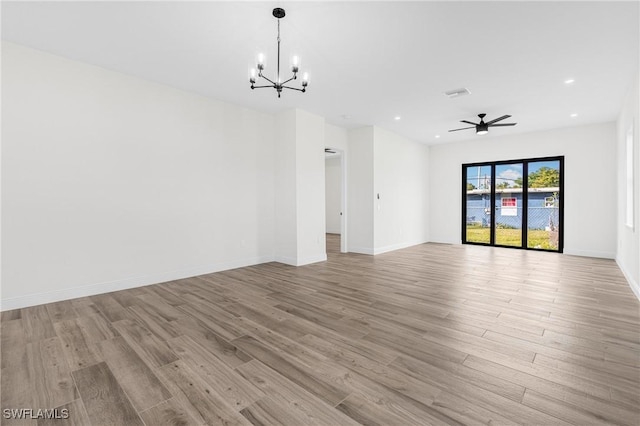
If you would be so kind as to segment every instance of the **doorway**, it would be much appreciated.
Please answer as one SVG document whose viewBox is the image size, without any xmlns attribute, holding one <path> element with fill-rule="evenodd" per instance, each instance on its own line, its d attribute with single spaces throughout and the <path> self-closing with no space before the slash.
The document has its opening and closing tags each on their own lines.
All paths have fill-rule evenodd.
<svg viewBox="0 0 640 426">
<path fill-rule="evenodd" d="M 462 164 L 462 243 L 559 252 L 563 250 L 563 207 L 564 187 L 563 182 L 564 156 L 529 159 Z"/>
<path fill-rule="evenodd" d="M 327 147 L 325 151 L 325 223 L 327 238 L 327 252 L 333 251 L 347 253 L 346 225 L 346 155 L 344 151 L 339 149 Z"/>
</svg>

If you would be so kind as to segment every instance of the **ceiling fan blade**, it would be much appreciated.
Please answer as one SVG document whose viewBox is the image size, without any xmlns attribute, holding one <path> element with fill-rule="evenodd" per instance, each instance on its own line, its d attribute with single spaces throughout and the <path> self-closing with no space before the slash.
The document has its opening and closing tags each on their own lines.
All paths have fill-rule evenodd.
<svg viewBox="0 0 640 426">
<path fill-rule="evenodd" d="M 509 115 L 504 115 L 504 116 L 494 119 L 485 123 L 488 125 L 490 125 L 497 122 L 508 118 L 512 116 Z"/>
<path fill-rule="evenodd" d="M 469 127 L 461 128 L 457 129 L 449 130 L 449 132 L 459 131 L 462 130 L 471 129 L 475 128 L 475 124 L 473 127 Z"/>
<path fill-rule="evenodd" d="M 487 125 L 491 127 L 506 126 L 513 126 L 517 124 L 518 123 L 503 123 L 499 124 L 489 124 Z"/>
<path fill-rule="evenodd" d="M 470 124 L 476 126 L 474 125 L 478 125 L 478 123 L 474 123 L 466 120 L 461 120 L 462 123 Z"/>
</svg>

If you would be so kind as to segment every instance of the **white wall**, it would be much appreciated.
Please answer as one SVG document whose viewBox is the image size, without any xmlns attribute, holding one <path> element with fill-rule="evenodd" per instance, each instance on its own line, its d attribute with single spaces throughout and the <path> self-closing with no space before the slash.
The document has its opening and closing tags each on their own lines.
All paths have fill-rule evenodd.
<svg viewBox="0 0 640 426">
<path fill-rule="evenodd" d="M 325 166 L 324 162 L 325 156 L 324 150 L 325 138 L 325 122 L 324 118 L 302 110 L 296 110 L 296 194 L 297 216 L 297 266 L 326 260 L 325 223 Z"/>
<path fill-rule="evenodd" d="M 325 200 L 326 204 L 325 208 L 326 214 L 325 218 L 326 224 L 326 233 L 341 234 L 341 204 L 342 182 L 342 166 L 341 168 L 342 157 L 325 158 Z"/>
<path fill-rule="evenodd" d="M 298 248 L 297 243 L 297 229 L 296 156 L 296 111 L 292 109 L 284 111 L 276 115 L 275 173 L 275 261 L 293 265 L 297 263 Z"/>
<path fill-rule="evenodd" d="M 381 128 L 369 126 L 349 131 L 348 190 L 348 251 L 366 254 L 378 254 L 429 241 L 429 220 L 428 198 L 429 180 L 428 168 L 429 162 L 429 148 L 425 145 L 413 142 Z"/>
<path fill-rule="evenodd" d="M 344 154 L 348 149 L 348 132 L 346 129 L 329 124 L 325 122 L 325 147 L 330 147 L 342 151 Z"/>
<path fill-rule="evenodd" d="M 276 138 L 275 203 L 275 238 L 276 242 L 275 259 L 280 262 L 296 266 L 326 260 L 325 235 L 325 182 L 324 157 L 325 127 L 324 118 L 298 109 L 291 109 L 277 114 L 276 120 L 277 134 Z"/>
<path fill-rule="evenodd" d="M 627 96 L 617 123 L 617 148 L 618 158 L 617 167 L 618 173 L 617 178 L 618 186 L 618 225 L 617 229 L 618 243 L 616 260 L 625 275 L 637 297 L 640 299 L 640 217 L 639 213 L 640 195 L 640 76 L 636 76 Z M 626 210 L 627 206 L 626 193 L 626 177 L 627 159 L 626 144 L 627 132 L 633 127 L 634 142 L 633 149 L 634 183 L 635 204 L 634 209 L 634 228 L 626 226 Z"/>
<path fill-rule="evenodd" d="M 364 127 L 348 131 L 348 151 L 347 168 L 348 180 L 347 185 L 348 197 L 347 208 L 348 206 L 347 225 L 348 251 L 366 254 L 373 254 L 374 244 L 374 202 L 373 198 L 374 184 L 374 176 L 373 171 L 374 161 L 373 138 L 373 127 Z"/>
<path fill-rule="evenodd" d="M 374 136 L 374 254 L 381 253 L 427 242 L 429 225 L 428 206 L 428 156 L 429 148 L 425 145 L 413 142 L 384 129 L 375 126 Z"/>
<path fill-rule="evenodd" d="M 2 310 L 152 283 L 272 260 L 274 243 L 274 117 L 16 45 L 3 42 L 2 47 Z M 317 161 L 324 170 L 322 153 Z"/>
<path fill-rule="evenodd" d="M 617 196 L 615 188 L 617 179 L 616 164 L 616 123 L 605 123 L 516 135 L 491 138 L 477 136 L 473 140 L 452 144 L 432 145 L 430 151 L 430 232 L 431 242 L 461 243 L 461 164 L 466 163 L 565 155 L 564 242 L 564 253 L 597 257 L 614 258 L 616 251 Z"/>
</svg>

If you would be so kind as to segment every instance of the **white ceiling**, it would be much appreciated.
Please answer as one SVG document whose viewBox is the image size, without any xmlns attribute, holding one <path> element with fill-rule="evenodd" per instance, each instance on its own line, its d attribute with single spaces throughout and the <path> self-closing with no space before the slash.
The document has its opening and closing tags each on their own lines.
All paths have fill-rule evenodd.
<svg viewBox="0 0 640 426">
<path fill-rule="evenodd" d="M 179 2 L 2 2 L 2 39 L 218 99 L 268 112 L 297 107 L 322 115 L 328 122 L 347 128 L 376 124 L 414 140 L 430 144 L 482 137 L 471 131 L 450 133 L 446 130 L 461 127 L 460 119 L 475 121 L 477 113 L 486 112 L 488 120 L 509 113 L 518 126 L 491 129 L 493 135 L 512 134 L 544 129 L 615 120 L 639 62 L 639 2 L 627 2 Z M 258 51 L 267 53 L 266 76 L 274 76 L 276 21 L 270 11 L 278 5 L 288 13 L 281 23 L 282 51 L 285 64 L 293 53 L 302 56 L 302 70 L 308 70 L 312 78 L 307 93 L 284 92 L 280 100 L 272 89 L 250 90 L 247 76 Z M 470 89 L 471 95 L 449 100 L 443 92 L 462 87 Z M 569 78 L 576 79 L 571 86 L 563 82 Z"/>
</svg>

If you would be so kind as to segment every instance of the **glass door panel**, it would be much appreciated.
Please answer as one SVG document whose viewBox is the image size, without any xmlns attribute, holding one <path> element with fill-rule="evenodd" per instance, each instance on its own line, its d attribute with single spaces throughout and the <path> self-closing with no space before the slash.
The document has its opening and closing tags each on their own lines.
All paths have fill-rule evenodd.
<svg viewBox="0 0 640 426">
<path fill-rule="evenodd" d="M 561 184 L 560 185 L 561 167 L 560 160 L 528 162 L 527 192 L 528 196 L 527 215 L 527 247 L 534 249 L 559 250 L 560 220 Z"/>
<path fill-rule="evenodd" d="M 523 163 L 514 163 L 512 164 L 499 164 L 495 166 L 495 220 L 494 237 L 495 245 L 518 247 L 522 247 L 523 243 L 522 238 L 523 208 L 522 200 L 523 172 Z"/>
<path fill-rule="evenodd" d="M 492 212 L 491 205 L 491 166 L 468 166 L 465 170 L 465 174 L 466 190 L 465 194 L 466 210 L 466 242 L 490 244 L 491 232 L 491 216 Z"/>
</svg>

